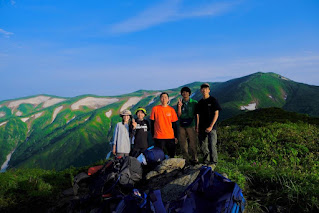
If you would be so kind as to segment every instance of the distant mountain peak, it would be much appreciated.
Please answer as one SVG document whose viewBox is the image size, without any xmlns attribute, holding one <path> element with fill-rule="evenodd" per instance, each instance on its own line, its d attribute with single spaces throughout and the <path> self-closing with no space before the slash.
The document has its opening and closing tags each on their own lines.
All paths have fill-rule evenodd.
<svg viewBox="0 0 319 213">
<path fill-rule="evenodd" d="M 109 97 L 93 95 L 84 95 L 68 98 L 45 95 L 37 95 L 13 100 L 1 101 L 0 114 L 0 165 L 11 152 L 15 150 L 9 163 L 9 167 L 37 167 L 49 169 L 62 169 L 71 166 L 83 166 L 104 158 L 109 149 L 108 143 L 112 140 L 114 128 L 121 119 L 119 113 L 125 109 L 131 110 L 133 115 L 138 106 L 145 107 L 149 115 L 154 105 L 160 104 L 159 95 L 163 92 L 167 92 L 170 97 L 170 106 L 175 107 L 180 96 L 180 89 L 184 86 L 180 86 L 172 89 L 162 90 L 140 90 L 132 93 Z M 295 82 L 275 73 L 265 73 L 260 72 L 223 82 L 208 82 L 211 86 L 211 95 L 217 99 L 222 108 L 218 121 L 224 120 L 247 111 L 252 111 L 270 107 L 277 107 L 287 110 L 319 117 L 319 87 Z M 193 99 L 198 100 L 202 98 L 200 90 L 201 81 L 187 84 L 191 90 Z"/>
<path fill-rule="evenodd" d="M 119 101 L 119 99 L 117 98 L 104 98 L 90 97 L 86 97 L 84 98 L 79 100 L 71 105 L 71 109 L 74 110 L 79 110 L 81 106 L 86 106 L 92 109 L 97 109 L 105 106 Z"/>
<path fill-rule="evenodd" d="M 13 111 L 13 110 L 18 108 L 21 104 L 30 104 L 36 106 L 37 106 L 43 103 L 42 108 L 46 108 L 64 101 L 67 99 L 61 98 L 57 98 L 49 96 L 41 95 L 37 96 L 23 99 L 14 100 L 6 102 L 5 105 Z"/>
</svg>

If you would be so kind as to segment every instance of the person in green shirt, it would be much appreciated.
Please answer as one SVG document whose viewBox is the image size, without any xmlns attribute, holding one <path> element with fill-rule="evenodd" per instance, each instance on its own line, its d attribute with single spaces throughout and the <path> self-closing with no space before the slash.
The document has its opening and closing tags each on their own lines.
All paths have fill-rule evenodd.
<svg viewBox="0 0 319 213">
<path fill-rule="evenodd" d="M 191 92 L 190 88 L 184 86 L 181 90 L 181 94 L 183 98 L 178 100 L 177 107 L 177 114 L 179 117 L 180 122 L 179 133 L 179 140 L 184 159 L 186 160 L 186 163 L 196 164 L 198 162 L 197 155 L 197 138 L 195 128 L 195 124 L 197 124 L 197 117 L 195 114 L 195 108 L 197 104 L 197 101 L 190 98 Z"/>
</svg>

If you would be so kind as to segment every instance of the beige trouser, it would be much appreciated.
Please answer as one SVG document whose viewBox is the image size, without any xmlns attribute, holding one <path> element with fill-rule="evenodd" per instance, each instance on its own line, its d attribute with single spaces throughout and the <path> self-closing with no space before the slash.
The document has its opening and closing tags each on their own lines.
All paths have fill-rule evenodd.
<svg viewBox="0 0 319 213">
<path fill-rule="evenodd" d="M 187 161 L 191 160 L 195 161 L 199 160 L 197 158 L 197 138 L 196 133 L 194 127 L 179 127 L 179 141 L 180 145 L 183 155 L 184 159 Z"/>
</svg>

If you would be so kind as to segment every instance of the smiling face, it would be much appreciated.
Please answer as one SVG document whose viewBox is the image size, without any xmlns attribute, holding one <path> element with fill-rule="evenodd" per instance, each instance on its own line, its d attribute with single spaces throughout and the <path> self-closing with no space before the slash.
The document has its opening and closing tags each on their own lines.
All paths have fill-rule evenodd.
<svg viewBox="0 0 319 213">
<path fill-rule="evenodd" d="M 204 98 L 208 98 L 209 97 L 210 89 L 209 87 L 203 87 L 201 90 L 201 92 Z"/>
<path fill-rule="evenodd" d="M 136 115 L 138 116 L 136 117 L 140 120 L 143 120 L 145 116 L 145 115 L 142 111 L 138 111 Z"/>
<path fill-rule="evenodd" d="M 124 123 L 128 123 L 130 118 L 130 116 L 128 115 L 123 115 L 122 118 L 124 122 Z"/>
<path fill-rule="evenodd" d="M 162 94 L 160 98 L 160 99 L 162 106 L 164 106 L 168 105 L 169 98 L 167 94 Z"/>
<path fill-rule="evenodd" d="M 186 91 L 183 91 L 182 94 L 181 94 L 184 99 L 184 100 L 188 100 L 190 96 L 190 93 Z"/>
</svg>

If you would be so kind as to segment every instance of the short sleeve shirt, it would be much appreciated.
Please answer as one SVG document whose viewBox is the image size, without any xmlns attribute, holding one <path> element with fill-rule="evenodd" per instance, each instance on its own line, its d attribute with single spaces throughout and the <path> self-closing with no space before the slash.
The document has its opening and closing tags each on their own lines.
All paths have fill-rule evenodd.
<svg viewBox="0 0 319 213">
<path fill-rule="evenodd" d="M 209 127 L 214 118 L 215 112 L 215 111 L 219 110 L 218 111 L 222 110 L 218 102 L 214 97 L 210 96 L 209 98 L 205 99 L 201 99 L 198 103 L 196 109 L 196 114 L 199 114 L 199 129 L 202 130 L 203 130 Z M 216 129 L 216 123 L 213 128 L 214 129 Z"/>
<path fill-rule="evenodd" d="M 159 139 L 174 139 L 174 131 L 172 127 L 172 122 L 174 122 L 178 121 L 177 115 L 175 109 L 170 106 L 163 107 L 162 105 L 158 105 L 154 107 L 153 107 L 150 115 L 150 119 L 154 121 L 154 138 Z"/>
<path fill-rule="evenodd" d="M 150 131 L 149 121 L 148 123 L 148 121 L 144 119 L 145 120 L 138 120 L 136 121 L 137 125 L 135 131 L 135 133 L 134 138 L 135 136 L 134 143 L 134 147 L 136 148 L 145 149 L 143 148 L 148 148 L 148 139 L 147 141 L 148 135 L 148 131 Z"/>
</svg>

